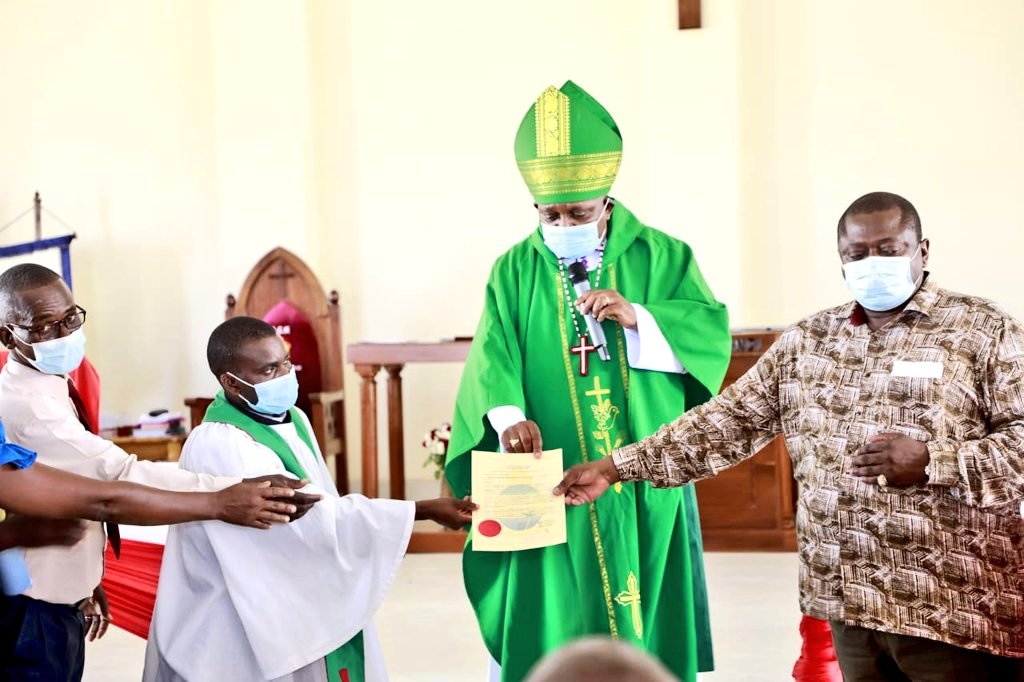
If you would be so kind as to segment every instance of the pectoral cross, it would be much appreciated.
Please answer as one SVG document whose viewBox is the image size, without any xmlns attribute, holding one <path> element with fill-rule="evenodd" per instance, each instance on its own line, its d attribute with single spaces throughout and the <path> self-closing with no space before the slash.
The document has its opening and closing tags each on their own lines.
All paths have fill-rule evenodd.
<svg viewBox="0 0 1024 682">
<path fill-rule="evenodd" d="M 582 378 L 588 376 L 589 368 L 589 364 L 588 357 L 589 353 L 597 351 L 597 347 L 591 344 L 587 335 L 582 335 L 578 344 L 570 348 L 571 353 L 580 355 L 580 364 L 579 373 Z"/>
<path fill-rule="evenodd" d="M 615 597 L 615 601 L 619 604 L 630 608 L 634 631 L 639 639 L 643 639 L 643 627 L 641 605 L 641 597 L 639 591 L 638 580 L 634 572 L 630 571 L 627 582 L 627 590 L 621 592 Z"/>
</svg>

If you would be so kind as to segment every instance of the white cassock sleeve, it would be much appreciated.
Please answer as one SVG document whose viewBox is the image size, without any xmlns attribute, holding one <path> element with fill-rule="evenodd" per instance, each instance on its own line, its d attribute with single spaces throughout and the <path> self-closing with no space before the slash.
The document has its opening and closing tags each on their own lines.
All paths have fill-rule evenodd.
<svg viewBox="0 0 1024 682">
<path fill-rule="evenodd" d="M 493 408 L 487 412 L 488 419 L 499 438 L 499 445 L 502 434 L 511 426 L 515 424 L 526 420 L 523 410 L 516 406 L 512 405 L 506 405 Z"/>
<path fill-rule="evenodd" d="M 168 536 L 150 642 L 158 647 L 162 666 L 172 668 L 177 676 L 151 675 L 148 663 L 146 679 L 183 679 L 195 682 L 235 679 L 272 680 L 291 674 L 341 646 L 366 627 L 385 596 L 408 546 L 415 512 L 414 502 L 368 499 L 360 495 L 337 496 L 321 461 L 311 466 L 307 457 L 304 463 L 311 482 L 306 491 L 325 495 L 304 517 L 290 524 L 276 524 L 270 530 L 249 529 L 218 522 L 197 522 L 171 528 Z M 247 477 L 286 472 L 278 456 L 233 426 L 205 423 L 193 431 L 182 454 L 181 465 L 193 471 Z"/>
<path fill-rule="evenodd" d="M 633 369 L 657 371 L 669 373 L 682 374 L 688 373 L 672 350 L 655 319 L 642 305 L 632 303 L 637 319 L 637 330 L 623 328 L 626 344 L 626 352 L 629 365 Z"/>
</svg>

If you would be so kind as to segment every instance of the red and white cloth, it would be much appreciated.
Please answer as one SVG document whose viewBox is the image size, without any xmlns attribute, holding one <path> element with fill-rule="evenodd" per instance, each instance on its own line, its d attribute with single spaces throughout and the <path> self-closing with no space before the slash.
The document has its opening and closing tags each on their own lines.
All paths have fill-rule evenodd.
<svg viewBox="0 0 1024 682">
<path fill-rule="evenodd" d="M 102 583 L 110 604 L 112 624 L 146 640 L 150 629 L 167 532 L 167 526 L 145 527 L 121 526 L 121 556 L 116 560 L 109 545 L 106 550 L 105 570 Z"/>
</svg>

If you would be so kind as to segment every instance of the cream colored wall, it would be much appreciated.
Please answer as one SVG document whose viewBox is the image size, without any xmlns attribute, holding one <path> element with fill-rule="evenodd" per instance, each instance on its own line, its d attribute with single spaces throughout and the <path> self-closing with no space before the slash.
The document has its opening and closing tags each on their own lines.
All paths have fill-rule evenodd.
<svg viewBox="0 0 1024 682">
<path fill-rule="evenodd" d="M 744 4 L 741 32 L 741 134 L 751 152 L 740 157 L 744 247 L 744 314 L 751 324 L 778 324 L 847 299 L 835 253 L 835 224 L 843 209 L 861 193 L 884 188 L 904 195 L 917 206 L 932 247 L 930 268 L 943 286 L 996 299 L 1018 317 L 1024 316 L 1024 293 L 1020 287 L 1018 256 L 1022 248 L 1020 187 L 1024 186 L 1024 142 L 1019 130 L 1024 117 L 1024 50 L 1018 37 L 1024 26 L 1024 2 L 992 0 L 967 6 L 951 0 L 841 2 L 795 1 Z"/>
<path fill-rule="evenodd" d="M 1024 62 L 1016 37 L 1024 23 L 1024 6 L 1011 0 L 993 0 L 970 10 L 951 0 L 880 2 L 704 0 L 704 29 L 678 32 L 673 0 L 625 3 L 608 0 L 525 0 L 517 3 L 230 0 L 72 3 L 0 1 L 0 224 L 29 205 L 33 190 L 80 234 L 74 248 L 77 297 L 89 311 L 90 354 L 104 375 L 105 411 L 132 414 L 213 390 L 202 353 L 209 330 L 221 319 L 224 293 L 236 291 L 253 262 L 278 243 L 306 258 L 326 286 L 341 290 L 345 340 L 424 339 L 473 333 L 487 271 L 496 255 L 529 232 L 536 218 L 511 156 L 513 134 L 526 108 L 544 86 L 572 77 L 607 105 L 625 134 L 625 160 L 615 194 L 647 221 L 692 243 L 715 293 L 730 305 L 736 326 L 781 324 L 845 298 L 834 257 L 834 219 L 861 192 L 882 187 L 904 193 L 919 206 L 933 244 L 933 267 L 946 285 L 998 298 L 1020 316 L 1024 303 L 1012 280 L 1019 242 L 1015 193 L 1023 180 L 1018 122 L 1024 118 L 1024 99 L 1016 82 Z M 420 434 L 449 415 L 460 370 L 453 365 L 406 369 L 407 474 L 422 477 Z M 358 452 L 357 382 L 348 374 L 350 447 Z M 4 244 L 31 237 L 27 224 L 0 237 Z"/>
<path fill-rule="evenodd" d="M 512 152 L 513 136 L 525 111 L 544 87 L 572 78 L 593 92 L 615 116 L 625 136 L 624 166 L 614 193 L 646 220 L 692 243 L 717 293 L 728 301 L 739 298 L 739 279 L 732 264 L 739 242 L 736 214 L 736 122 L 735 7 L 708 7 L 713 24 L 694 41 L 673 28 L 673 3 L 604 3 L 605 10 L 596 13 L 590 0 L 483 3 L 461 0 L 444 3 L 406 3 L 400 16 L 387 3 L 352 3 L 352 84 L 356 201 L 337 221 L 355 227 L 332 253 L 342 258 L 347 244 L 358 254 L 360 291 L 345 314 L 356 335 L 376 339 L 429 339 L 473 333 L 482 303 L 483 286 L 493 260 L 537 225 L 532 202 L 516 170 Z M 407 451 L 411 453 L 410 475 L 421 471 L 419 440 L 429 427 L 449 417 L 458 381 L 458 367 L 414 366 L 406 369 Z M 680 60 L 702 65 L 679 73 L 668 65 Z"/>
</svg>

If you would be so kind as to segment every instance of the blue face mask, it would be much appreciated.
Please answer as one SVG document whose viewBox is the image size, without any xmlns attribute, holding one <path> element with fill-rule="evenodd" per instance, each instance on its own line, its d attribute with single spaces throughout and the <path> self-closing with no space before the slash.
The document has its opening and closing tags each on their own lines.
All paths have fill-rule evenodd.
<svg viewBox="0 0 1024 682">
<path fill-rule="evenodd" d="M 865 309 L 878 312 L 893 310 L 909 300 L 921 283 L 912 277 L 911 263 L 920 250 L 920 245 L 912 256 L 890 257 L 873 256 L 843 264 L 843 269 L 847 286 L 857 302 Z"/>
<path fill-rule="evenodd" d="M 558 226 L 541 223 L 542 236 L 546 246 L 560 259 L 579 259 L 590 254 L 600 246 L 601 240 L 599 225 L 600 219 L 607 209 L 608 203 L 606 202 L 598 216 L 597 220 L 584 224 L 572 226 Z"/>
<path fill-rule="evenodd" d="M 227 374 L 240 382 L 253 388 L 257 396 L 257 400 L 254 404 L 240 394 L 239 396 L 254 411 L 271 416 L 281 415 L 294 406 L 297 400 L 299 387 L 296 374 L 294 369 L 287 374 L 261 383 L 251 384 L 230 373 Z"/>
<path fill-rule="evenodd" d="M 29 344 L 33 351 L 34 359 L 30 359 L 22 352 L 18 350 L 19 355 L 28 363 L 42 373 L 54 375 L 65 375 L 77 368 L 84 358 L 86 338 L 82 330 L 79 329 L 67 335 L 56 339 Z"/>
</svg>

